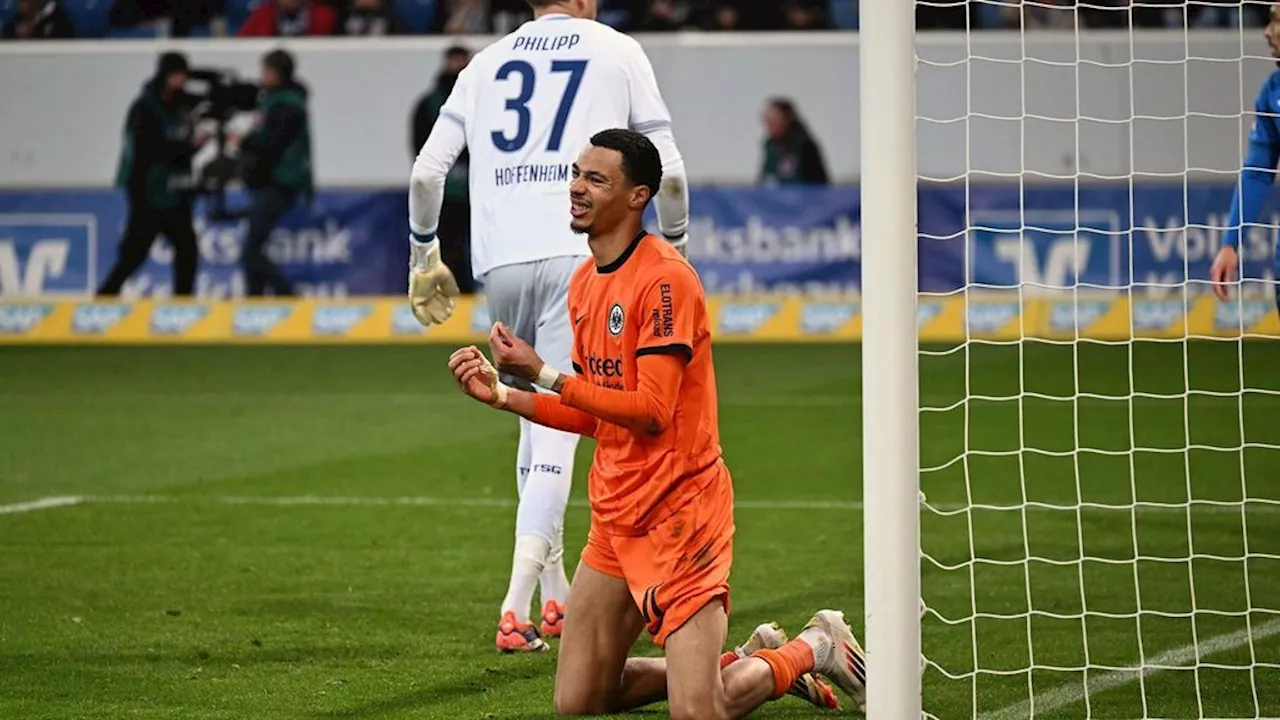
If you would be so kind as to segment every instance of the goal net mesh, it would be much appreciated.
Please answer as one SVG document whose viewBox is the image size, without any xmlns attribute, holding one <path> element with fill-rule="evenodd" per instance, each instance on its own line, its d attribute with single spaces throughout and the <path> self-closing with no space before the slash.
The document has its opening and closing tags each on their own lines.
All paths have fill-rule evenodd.
<svg viewBox="0 0 1280 720">
<path fill-rule="evenodd" d="M 1252 718 L 1280 716 L 1280 343 L 1273 284 L 1276 202 L 1241 233 L 1242 280 L 1221 303 L 1208 282 L 1210 266 L 1223 238 L 1250 130 L 1280 108 L 1256 108 L 1254 99 L 1277 65 L 1263 33 L 1268 3 L 1099 0 L 918 1 L 917 111 L 920 253 L 921 568 L 923 593 L 924 707 L 935 718 Z M 923 24 L 959 12 L 968 31 L 926 32 Z"/>
</svg>

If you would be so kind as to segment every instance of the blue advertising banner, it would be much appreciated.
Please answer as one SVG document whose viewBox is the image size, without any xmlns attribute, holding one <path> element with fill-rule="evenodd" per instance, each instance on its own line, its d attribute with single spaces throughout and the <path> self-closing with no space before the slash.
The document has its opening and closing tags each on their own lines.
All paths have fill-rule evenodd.
<svg viewBox="0 0 1280 720">
<path fill-rule="evenodd" d="M 298 206 L 285 217 L 273 234 L 266 251 L 304 295 L 336 297 L 398 293 L 405 287 L 407 199 L 402 192 L 320 192 L 310 206 Z M 91 295 L 115 262 L 128 207 L 121 195 L 113 190 L 0 192 L 0 295 Z M 216 299 L 244 296 L 245 286 L 240 264 L 245 222 L 210 222 L 202 205 L 194 215 L 200 255 L 196 289 L 200 297 Z M 152 245 L 148 262 L 125 284 L 121 295 L 127 298 L 170 296 L 173 252 L 162 238 Z M 230 206 L 244 205 L 245 199 L 232 195 Z"/>
<path fill-rule="evenodd" d="M 1030 186 L 1020 191 L 1016 185 L 922 187 L 919 193 L 919 279 L 922 292 L 949 292 L 971 284 L 998 289 L 1023 285 L 1026 291 L 1080 285 L 1087 290 L 1105 290 L 1133 286 L 1138 293 L 1157 296 L 1188 280 L 1198 293 L 1222 238 L 1232 192 L 1231 184 L 1152 184 L 1142 185 Z M 782 294 L 823 295 L 857 293 L 861 271 L 860 197 L 857 188 L 699 188 L 691 192 L 690 255 L 710 293 L 722 295 Z M 320 192 L 310 207 L 294 209 L 274 233 L 267 252 L 308 296 L 398 295 L 405 287 L 407 198 L 401 190 Z M 0 296 L 85 296 L 91 294 L 115 260 L 126 208 L 120 194 L 109 190 L 0 192 Z M 239 297 L 245 292 L 239 265 L 244 223 L 211 223 L 198 211 L 196 224 L 201 260 L 196 292 L 207 299 Z M 1280 217 L 1269 211 L 1262 226 L 1248 228 L 1241 248 L 1246 277 L 1272 282 L 1276 276 L 1273 249 Z M 172 251 L 164 241 L 156 242 L 147 263 L 124 287 L 125 298 L 164 297 L 170 294 Z"/>
</svg>

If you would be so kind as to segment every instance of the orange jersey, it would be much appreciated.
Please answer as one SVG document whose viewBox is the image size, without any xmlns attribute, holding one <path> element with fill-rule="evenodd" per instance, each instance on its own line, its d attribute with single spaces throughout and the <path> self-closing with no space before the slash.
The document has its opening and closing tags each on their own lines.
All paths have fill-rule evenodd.
<svg viewBox="0 0 1280 720">
<path fill-rule="evenodd" d="M 660 238 L 642 233 L 616 262 L 600 269 L 590 259 L 576 271 L 570 283 L 569 304 L 574 333 L 573 362 L 578 378 L 566 384 L 562 398 L 566 405 L 582 407 L 573 396 L 587 394 L 583 382 L 616 390 L 638 390 L 638 359 L 647 355 L 671 355 L 685 363 L 670 422 L 657 434 L 602 421 L 593 430 L 598 443 L 588 480 L 593 520 L 623 530 L 642 530 L 664 519 L 717 479 L 729 480 L 723 464 L 718 428 L 717 394 L 711 348 L 708 312 L 703 289 L 695 270 L 680 253 Z"/>
</svg>

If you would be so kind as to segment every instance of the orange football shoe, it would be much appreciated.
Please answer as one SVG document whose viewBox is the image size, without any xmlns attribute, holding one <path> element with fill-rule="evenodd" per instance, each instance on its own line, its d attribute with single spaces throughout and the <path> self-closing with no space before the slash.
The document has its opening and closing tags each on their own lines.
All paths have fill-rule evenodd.
<svg viewBox="0 0 1280 720">
<path fill-rule="evenodd" d="M 541 636 L 550 638 L 554 637 L 556 638 L 560 637 L 562 633 L 566 606 L 553 600 L 549 600 L 544 607 L 542 611 L 542 621 L 540 626 Z"/>
<path fill-rule="evenodd" d="M 518 623 L 513 612 L 509 611 L 502 616 L 496 636 L 496 645 L 499 651 L 504 653 L 545 651 L 549 649 L 532 623 Z"/>
</svg>

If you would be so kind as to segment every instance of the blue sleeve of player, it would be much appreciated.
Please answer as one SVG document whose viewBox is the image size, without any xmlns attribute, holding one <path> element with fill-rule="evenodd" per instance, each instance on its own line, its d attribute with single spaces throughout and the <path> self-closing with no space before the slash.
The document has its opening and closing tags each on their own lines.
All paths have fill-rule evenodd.
<svg viewBox="0 0 1280 720">
<path fill-rule="evenodd" d="M 1255 106 L 1257 116 L 1250 134 L 1248 150 L 1231 206 L 1226 232 L 1223 239 L 1225 245 L 1238 247 L 1243 224 L 1256 223 L 1263 209 L 1275 179 L 1275 170 L 1280 159 L 1280 133 L 1277 129 L 1280 112 L 1280 93 L 1276 92 L 1272 79 L 1268 79 L 1259 92 Z"/>
</svg>

